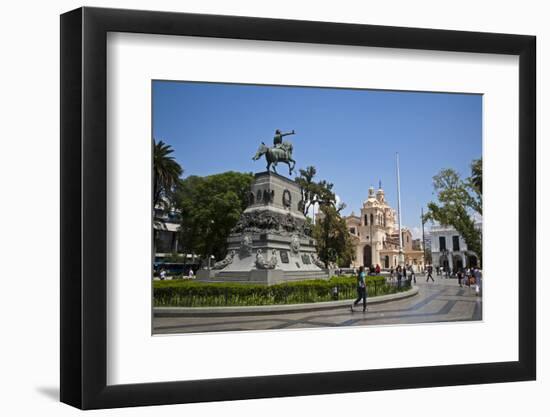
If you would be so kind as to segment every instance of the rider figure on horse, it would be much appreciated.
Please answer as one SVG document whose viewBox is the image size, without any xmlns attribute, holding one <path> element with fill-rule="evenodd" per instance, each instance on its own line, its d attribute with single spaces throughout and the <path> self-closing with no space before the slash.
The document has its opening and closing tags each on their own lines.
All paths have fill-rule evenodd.
<svg viewBox="0 0 550 417">
<path fill-rule="evenodd" d="M 293 129 L 291 132 L 283 133 L 277 128 L 273 140 L 274 147 L 270 148 L 262 142 L 258 150 L 252 160 L 258 160 L 261 156 L 265 156 L 267 164 L 267 172 L 271 169 L 276 173 L 276 167 L 279 162 L 286 163 L 289 167 L 289 175 L 291 175 L 295 165 L 295 162 L 292 158 L 293 147 L 292 143 L 283 140 L 283 136 L 294 135 L 295 133 Z"/>
<path fill-rule="evenodd" d="M 273 142 L 274 148 L 279 149 L 281 149 L 288 152 L 290 158 L 291 156 L 291 149 L 289 149 L 289 143 L 285 142 L 282 141 L 284 136 L 293 135 L 295 134 L 294 130 L 290 131 L 292 132 L 282 133 L 280 129 L 276 129 L 274 139 L 273 137 Z"/>
</svg>

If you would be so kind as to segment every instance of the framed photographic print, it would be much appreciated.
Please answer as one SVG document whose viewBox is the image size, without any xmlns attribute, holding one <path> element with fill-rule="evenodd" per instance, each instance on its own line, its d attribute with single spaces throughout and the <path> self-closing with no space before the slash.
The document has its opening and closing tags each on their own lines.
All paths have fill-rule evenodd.
<svg viewBox="0 0 550 417">
<path fill-rule="evenodd" d="M 61 401 L 84 409 L 320 394 L 530 380 L 536 378 L 535 38 L 531 36 L 145 11 L 83 8 L 61 15 Z"/>
</svg>

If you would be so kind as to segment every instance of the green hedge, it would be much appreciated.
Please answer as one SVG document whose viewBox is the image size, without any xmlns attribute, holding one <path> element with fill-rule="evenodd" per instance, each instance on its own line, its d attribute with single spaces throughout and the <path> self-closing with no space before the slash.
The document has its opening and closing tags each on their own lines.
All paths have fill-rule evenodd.
<svg viewBox="0 0 550 417">
<path fill-rule="evenodd" d="M 184 280 L 154 281 L 154 306 L 188 307 L 209 306 L 240 306 L 309 303 L 356 298 L 356 277 L 333 277 L 328 280 L 310 280 L 284 283 L 271 286 L 237 283 L 208 283 Z M 367 281 L 369 296 L 380 295 L 397 292 L 398 290 L 395 286 L 386 284 L 384 276 L 368 276 Z M 335 295 L 334 287 L 338 290 Z"/>
</svg>

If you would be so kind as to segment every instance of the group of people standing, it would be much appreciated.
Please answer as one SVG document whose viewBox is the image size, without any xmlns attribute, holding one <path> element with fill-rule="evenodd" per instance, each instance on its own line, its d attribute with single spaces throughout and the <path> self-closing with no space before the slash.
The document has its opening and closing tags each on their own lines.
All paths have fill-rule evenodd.
<svg viewBox="0 0 550 417">
<path fill-rule="evenodd" d="M 450 277 L 452 274 L 451 270 L 446 266 L 437 266 L 435 267 L 436 271 L 436 275 L 441 276 L 441 275 L 445 275 L 446 278 L 450 278 Z M 432 269 L 433 271 L 433 268 Z"/>
<path fill-rule="evenodd" d="M 404 266 L 397 266 L 394 270 L 393 266 L 390 270 L 390 280 L 397 279 L 397 285 L 400 289 L 402 281 L 409 280 L 407 281 L 416 283 L 416 276 L 413 266 L 408 264 Z"/>
<path fill-rule="evenodd" d="M 363 312 L 367 311 L 367 300 L 368 292 L 366 282 L 366 278 L 367 274 L 364 266 L 361 266 L 357 274 L 357 298 L 351 306 L 351 312 L 362 300 L 363 308 Z M 408 280 L 409 283 L 413 282 L 416 283 L 416 275 L 414 269 L 411 265 L 407 265 L 403 266 L 397 266 L 395 269 L 391 267 L 390 274 L 390 280 L 397 279 L 397 287 L 401 288 L 402 282 Z M 376 267 L 372 266 L 369 269 L 369 275 L 380 275 L 380 268 L 378 264 Z"/>
<path fill-rule="evenodd" d="M 481 290 L 481 272 L 479 268 L 474 267 L 465 269 L 461 268 L 457 270 L 456 275 L 458 280 L 458 284 L 462 287 L 464 285 L 471 286 L 475 284 L 476 294 L 479 294 Z M 351 306 L 352 313 L 355 307 L 362 301 L 363 308 L 363 312 L 367 311 L 367 300 L 368 292 L 366 282 L 367 273 L 362 265 L 356 273 L 357 279 L 357 298 Z M 416 275 L 414 269 L 411 264 L 390 269 L 390 281 L 397 280 L 397 287 L 400 288 L 403 281 L 408 280 L 409 285 L 412 282 L 416 283 Z M 427 283 L 430 279 L 434 282 L 432 265 L 428 265 L 425 270 Z M 379 266 L 369 268 L 369 275 L 376 275 L 380 274 Z"/>
<path fill-rule="evenodd" d="M 480 269 L 477 267 L 473 267 L 471 268 L 458 268 L 454 274 L 452 274 L 456 276 L 458 284 L 461 287 L 466 286 L 470 287 L 474 284 L 476 291 L 476 293 L 480 293 L 481 289 L 482 274 Z M 450 279 L 451 275 L 449 270 L 450 269 L 438 266 L 437 265 L 436 270 L 437 275 L 441 275 L 445 272 L 446 277 Z M 434 281 L 432 274 L 433 272 L 433 268 L 430 264 L 426 269 L 427 278 L 425 279 L 427 283 L 430 279 Z"/>
<path fill-rule="evenodd" d="M 481 288 L 481 281 L 482 277 L 480 269 L 476 267 L 472 268 L 468 268 L 464 269 L 463 268 L 459 268 L 456 273 L 457 280 L 460 287 L 466 286 L 470 287 L 475 284 L 476 293 L 479 293 Z"/>
</svg>

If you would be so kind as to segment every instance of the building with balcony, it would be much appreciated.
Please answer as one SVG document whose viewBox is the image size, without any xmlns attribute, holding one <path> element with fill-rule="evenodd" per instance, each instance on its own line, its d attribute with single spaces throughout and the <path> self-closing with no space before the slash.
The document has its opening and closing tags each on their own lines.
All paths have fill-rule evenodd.
<svg viewBox="0 0 550 417">
<path fill-rule="evenodd" d="M 453 273 L 462 268 L 469 268 L 479 266 L 479 262 L 478 255 L 468 249 L 466 242 L 456 229 L 451 226 L 433 225 L 429 233 L 430 237 L 432 261 L 434 266 L 438 266 Z M 481 229 L 481 221 L 475 224 L 477 228 Z"/>
</svg>

